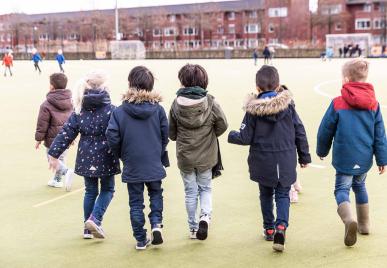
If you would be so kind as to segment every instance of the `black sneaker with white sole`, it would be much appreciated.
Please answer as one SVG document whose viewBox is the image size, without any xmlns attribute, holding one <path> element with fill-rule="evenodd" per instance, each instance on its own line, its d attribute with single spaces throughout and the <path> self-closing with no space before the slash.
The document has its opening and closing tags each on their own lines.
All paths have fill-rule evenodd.
<svg viewBox="0 0 387 268">
<path fill-rule="evenodd" d="M 159 245 L 163 243 L 162 230 L 162 228 L 160 227 L 153 227 L 151 233 L 151 241 L 152 245 Z"/>
<path fill-rule="evenodd" d="M 206 240 L 208 236 L 209 221 L 209 217 L 207 215 L 203 215 L 205 216 L 202 216 L 199 222 L 199 227 L 196 234 L 196 238 L 199 240 Z"/>
<path fill-rule="evenodd" d="M 274 240 L 275 230 L 274 228 L 267 228 L 269 229 L 264 229 L 263 234 L 265 240 L 268 241 L 272 241 Z"/>
<path fill-rule="evenodd" d="M 273 249 L 278 252 L 280 252 L 284 251 L 285 247 L 286 229 L 287 228 L 283 225 L 281 224 L 276 227 L 276 228 L 274 236 Z"/>
</svg>

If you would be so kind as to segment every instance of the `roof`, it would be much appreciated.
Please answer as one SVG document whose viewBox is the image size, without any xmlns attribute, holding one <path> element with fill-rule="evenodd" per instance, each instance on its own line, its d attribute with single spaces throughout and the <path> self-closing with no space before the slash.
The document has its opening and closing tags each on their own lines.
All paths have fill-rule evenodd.
<svg viewBox="0 0 387 268">
<path fill-rule="evenodd" d="M 346 0 L 347 5 L 351 5 L 360 4 L 372 3 L 387 2 L 387 0 Z"/>
<path fill-rule="evenodd" d="M 254 10 L 263 10 L 265 7 L 265 0 L 241 0 L 237 1 L 230 1 L 212 2 L 188 4 L 157 6 L 126 8 L 120 8 L 119 11 L 121 15 L 135 16 L 140 16 L 144 14 L 149 15 L 172 14 L 181 14 L 206 13 L 221 11 L 231 11 Z M 114 15 L 114 9 L 107 9 L 103 10 L 92 10 L 71 12 L 36 14 L 28 15 L 28 20 L 31 21 L 43 20 L 44 18 L 49 19 L 63 20 L 64 19 L 71 19 L 90 16 L 95 12 L 101 15 Z"/>
</svg>

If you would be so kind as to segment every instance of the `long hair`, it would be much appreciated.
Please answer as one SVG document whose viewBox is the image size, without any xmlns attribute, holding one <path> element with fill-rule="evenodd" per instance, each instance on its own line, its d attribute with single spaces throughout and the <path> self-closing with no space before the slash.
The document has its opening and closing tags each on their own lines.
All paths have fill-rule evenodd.
<svg viewBox="0 0 387 268">
<path fill-rule="evenodd" d="M 104 71 L 100 70 L 93 70 L 85 75 L 85 77 L 84 77 L 78 81 L 74 87 L 72 97 L 73 95 L 73 103 L 74 109 L 76 114 L 80 114 L 82 108 L 83 100 L 86 91 L 90 90 L 91 89 L 97 89 L 101 91 L 109 91 L 107 86 L 106 85 L 107 79 L 107 75 Z"/>
</svg>

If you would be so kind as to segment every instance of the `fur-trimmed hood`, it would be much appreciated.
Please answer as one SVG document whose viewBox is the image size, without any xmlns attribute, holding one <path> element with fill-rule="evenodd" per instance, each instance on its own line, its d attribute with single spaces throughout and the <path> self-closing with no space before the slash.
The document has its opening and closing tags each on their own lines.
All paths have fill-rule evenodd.
<svg viewBox="0 0 387 268">
<path fill-rule="evenodd" d="M 254 94 L 248 95 L 243 108 L 247 113 L 258 116 L 271 116 L 276 115 L 286 110 L 293 101 L 291 92 L 288 90 L 283 90 L 278 92 L 277 96 L 270 98 L 258 99 L 258 95 Z"/>
<path fill-rule="evenodd" d="M 156 91 L 151 91 L 130 89 L 123 95 L 123 103 L 122 105 L 125 112 L 132 117 L 138 119 L 143 120 L 147 119 L 155 113 L 156 113 L 159 108 L 159 103 L 162 99 L 160 93 Z"/>
<path fill-rule="evenodd" d="M 123 94 L 123 96 L 122 100 L 127 102 L 130 103 L 138 104 L 146 102 L 148 102 L 153 104 L 158 103 L 162 101 L 162 97 L 159 91 L 154 91 L 138 90 L 130 88 L 127 92 Z"/>
</svg>

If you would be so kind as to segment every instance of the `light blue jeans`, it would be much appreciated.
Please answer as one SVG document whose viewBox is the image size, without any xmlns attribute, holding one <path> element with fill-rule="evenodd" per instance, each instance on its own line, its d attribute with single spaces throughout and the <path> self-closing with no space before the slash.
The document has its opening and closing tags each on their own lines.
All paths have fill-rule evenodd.
<svg viewBox="0 0 387 268">
<path fill-rule="evenodd" d="M 60 162 L 60 166 L 58 170 L 56 172 L 54 178 L 55 181 L 59 181 L 59 183 L 62 179 L 62 176 L 65 175 L 68 169 L 65 163 L 65 158 L 67 154 L 67 150 L 63 152 L 63 153 L 58 159 Z M 46 148 L 47 160 L 49 160 L 49 156 L 48 154 L 49 148 Z"/>
<path fill-rule="evenodd" d="M 338 205 L 344 202 L 350 202 L 349 196 L 351 188 L 355 194 L 356 204 L 364 204 L 368 203 L 368 196 L 365 184 L 365 181 L 368 174 L 364 174 L 355 176 L 353 175 L 336 174 L 335 190 L 334 192 L 337 204 Z"/>
<path fill-rule="evenodd" d="M 196 215 L 198 207 L 198 198 L 200 202 L 200 217 L 207 214 L 210 219 L 212 211 L 212 190 L 211 186 L 212 178 L 212 170 L 210 169 L 201 173 L 196 171 L 188 174 L 181 172 L 181 175 L 183 179 L 185 191 L 185 200 L 186 208 L 188 216 L 188 222 L 190 230 L 193 229 L 198 230 L 198 221 Z"/>
</svg>

